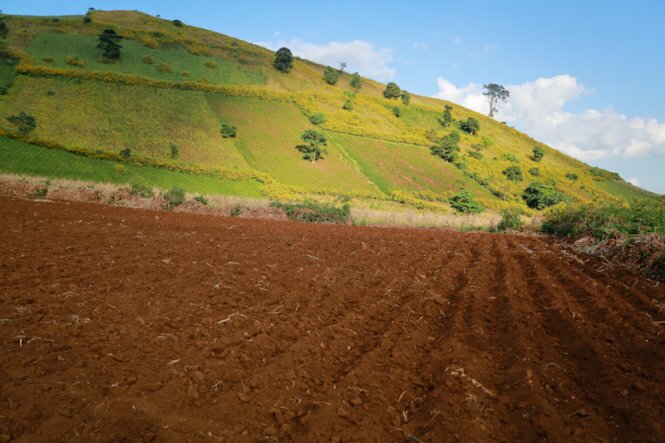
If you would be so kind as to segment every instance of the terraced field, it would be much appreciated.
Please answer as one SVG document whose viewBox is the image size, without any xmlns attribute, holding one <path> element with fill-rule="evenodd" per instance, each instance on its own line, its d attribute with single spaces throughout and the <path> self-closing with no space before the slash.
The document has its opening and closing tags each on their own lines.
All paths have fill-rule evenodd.
<svg viewBox="0 0 665 443">
<path fill-rule="evenodd" d="M 0 353 L 0 434 L 12 439 L 69 441 L 75 438 L 96 441 L 131 439 L 252 441 L 259 440 L 332 441 L 663 441 L 665 437 L 665 338 L 665 288 L 609 267 L 599 260 L 574 254 L 565 246 L 543 238 L 407 229 L 380 229 L 217 218 L 74 203 L 25 201 L 0 198 L 0 319 L 0 336 L 5 352 Z"/>
</svg>

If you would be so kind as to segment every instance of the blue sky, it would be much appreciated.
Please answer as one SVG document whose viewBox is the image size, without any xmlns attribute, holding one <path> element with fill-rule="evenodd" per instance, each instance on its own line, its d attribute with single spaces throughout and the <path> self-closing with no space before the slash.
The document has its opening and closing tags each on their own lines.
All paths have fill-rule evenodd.
<svg viewBox="0 0 665 443">
<path fill-rule="evenodd" d="M 71 1 L 62 2 L 25 0 L 0 6 L 5 13 L 44 15 L 83 13 L 90 7 L 101 9 L 137 9 L 273 47 L 283 44 L 292 46 L 302 55 L 325 63 L 348 62 L 350 67 L 383 81 L 393 80 L 408 90 L 426 95 L 437 95 L 481 111 L 485 108 L 481 94 L 481 84 L 491 82 L 506 84 L 511 91 L 511 98 L 496 117 L 586 162 L 619 172 L 626 179 L 635 179 L 642 187 L 665 194 L 665 89 L 661 85 L 665 70 L 665 25 L 665 1 L 578 1 L 537 2 L 459 1 L 364 2 L 356 1 L 315 2 L 257 1 L 227 2 L 205 1 Z"/>
</svg>

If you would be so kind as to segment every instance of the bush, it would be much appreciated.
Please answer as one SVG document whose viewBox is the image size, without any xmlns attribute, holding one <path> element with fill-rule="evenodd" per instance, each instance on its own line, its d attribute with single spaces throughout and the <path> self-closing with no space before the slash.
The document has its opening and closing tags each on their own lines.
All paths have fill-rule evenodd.
<svg viewBox="0 0 665 443">
<path fill-rule="evenodd" d="M 523 200 L 525 201 L 528 207 L 541 210 L 554 205 L 562 201 L 563 201 L 563 195 L 559 193 L 556 189 L 549 185 L 538 182 L 534 182 L 525 189 L 522 195 Z"/>
<path fill-rule="evenodd" d="M 284 210 L 288 219 L 313 223 L 330 223 L 345 224 L 350 221 L 350 207 L 347 203 L 340 207 L 329 204 L 319 203 L 311 201 L 306 201 L 302 203 L 286 203 L 274 202 L 270 205 Z"/>
<path fill-rule="evenodd" d="M 522 181 L 523 179 L 523 174 L 521 168 L 518 166 L 514 165 L 505 169 L 505 170 L 501 172 L 506 176 L 508 180 L 515 181 Z"/>
<path fill-rule="evenodd" d="M 154 63 L 154 59 L 149 55 L 147 55 L 143 57 L 142 60 L 144 64 L 152 64 Z"/>
<path fill-rule="evenodd" d="M 575 173 L 568 173 L 565 175 L 569 180 L 574 181 L 575 181 L 579 179 L 579 176 Z"/>
<path fill-rule="evenodd" d="M 317 126 L 325 123 L 326 119 L 325 115 L 322 112 L 318 112 L 311 115 L 310 114 L 309 120 L 312 124 L 317 125 Z"/>
<path fill-rule="evenodd" d="M 199 195 L 195 197 L 194 196 L 194 200 L 206 206 L 208 205 L 208 201 L 204 196 L 200 195 Z"/>
<path fill-rule="evenodd" d="M 221 133 L 224 139 L 225 138 L 235 138 L 237 133 L 237 130 L 235 126 L 227 124 L 222 124 L 221 129 Z"/>
<path fill-rule="evenodd" d="M 209 61 L 205 63 L 204 66 L 211 69 L 214 69 L 218 68 L 218 64 L 216 62 L 212 61 Z"/>
<path fill-rule="evenodd" d="M 401 115 L 401 111 L 399 107 L 393 107 L 392 112 L 395 117 L 399 118 Z"/>
<path fill-rule="evenodd" d="M 617 204 L 591 205 L 568 205 L 553 210 L 545 215 L 541 230 L 545 233 L 561 237 L 570 237 L 574 238 L 586 235 L 590 235 L 601 240 L 621 234 L 630 235 L 653 233 L 665 233 L 665 202 L 660 202 L 656 199 L 642 200 L 638 199 L 632 202 L 627 206 Z"/>
<path fill-rule="evenodd" d="M 523 223 L 520 217 L 520 213 L 515 210 L 506 210 L 502 212 L 502 217 L 495 230 L 502 232 L 507 231 L 518 231 L 522 229 Z"/>
<path fill-rule="evenodd" d="M 339 79 L 340 73 L 338 70 L 333 68 L 329 66 L 327 66 L 324 71 L 323 77 L 326 83 L 330 85 L 335 85 Z"/>
<path fill-rule="evenodd" d="M 120 156 L 125 159 L 131 157 L 132 153 L 132 152 L 131 148 L 126 148 L 120 151 Z"/>
<path fill-rule="evenodd" d="M 460 122 L 460 129 L 470 134 L 475 135 L 480 130 L 480 126 L 479 121 L 472 117 L 469 117 L 468 119 Z"/>
<path fill-rule="evenodd" d="M 6 95 L 8 93 L 8 89 L 7 86 L 3 86 L 5 85 L 1 86 L 0 87 L 0 95 Z"/>
<path fill-rule="evenodd" d="M 72 55 L 69 55 L 65 57 L 65 59 L 66 63 L 72 66 L 81 67 L 85 65 L 85 62 L 77 57 Z"/>
<path fill-rule="evenodd" d="M 230 215 L 232 217 L 237 217 L 241 215 L 243 207 L 241 205 L 237 205 L 231 210 Z"/>
<path fill-rule="evenodd" d="M 460 139 L 460 135 L 457 131 L 453 131 L 447 135 L 443 137 L 439 140 L 438 144 L 431 148 L 431 153 L 449 162 L 453 162 L 458 161 L 460 148 L 458 144 Z"/>
<path fill-rule="evenodd" d="M 403 90 L 401 96 L 402 103 L 405 105 L 409 105 L 409 104 L 411 100 L 411 96 L 409 92 L 405 90 Z"/>
<path fill-rule="evenodd" d="M 481 153 L 477 151 L 473 151 L 469 153 L 469 156 L 476 159 L 480 160 L 484 158 L 483 157 L 482 153 Z"/>
<path fill-rule="evenodd" d="M 540 162 L 544 156 L 545 155 L 545 151 L 542 147 L 538 146 L 534 146 L 536 147 L 533 147 L 532 155 L 532 159 L 536 162 Z"/>
<path fill-rule="evenodd" d="M 170 190 L 164 195 L 165 205 L 165 209 L 173 209 L 178 206 L 185 202 L 185 191 L 181 188 L 175 187 Z"/>
<path fill-rule="evenodd" d="M 343 109 L 348 111 L 352 111 L 353 109 L 353 104 L 352 100 L 348 99 L 347 99 L 343 105 Z"/>
<path fill-rule="evenodd" d="M 504 159 L 509 161 L 513 163 L 519 163 L 519 158 L 515 155 L 511 153 L 505 153 L 503 156 Z"/>
<path fill-rule="evenodd" d="M 131 186 L 130 194 L 138 196 L 142 198 L 152 198 L 153 196 L 153 192 L 151 188 L 145 185 L 138 183 L 132 183 Z"/>
<path fill-rule="evenodd" d="M 35 198 L 44 198 L 47 196 L 48 192 L 48 187 L 46 186 L 42 187 L 40 187 L 35 190 L 33 195 L 34 195 Z"/>
<path fill-rule="evenodd" d="M 16 126 L 20 134 L 25 136 L 32 132 L 36 128 L 37 124 L 36 118 L 22 111 L 19 114 L 8 117 L 6 119 L 9 123 Z"/>
<path fill-rule="evenodd" d="M 451 207 L 458 212 L 467 214 L 470 213 L 479 213 L 484 211 L 484 208 L 477 202 L 469 191 L 464 187 L 459 193 L 451 197 L 449 200 Z"/>
<path fill-rule="evenodd" d="M 445 105 L 443 115 L 438 120 L 440 124 L 444 127 L 448 127 L 453 121 L 452 112 L 453 107 L 449 105 Z"/>
<path fill-rule="evenodd" d="M 85 17 L 84 15 L 83 22 L 84 24 L 88 24 L 92 22 L 91 16 L 90 18 L 87 14 Z"/>
<path fill-rule="evenodd" d="M 360 75 L 356 72 L 351 77 L 350 84 L 354 89 L 358 90 L 362 88 L 362 84 Z"/>
<path fill-rule="evenodd" d="M 160 72 L 167 73 L 171 73 L 173 72 L 171 66 L 165 63 L 161 63 L 156 65 L 155 64 L 155 69 Z"/>
<path fill-rule="evenodd" d="M 593 167 L 590 169 L 590 173 L 592 176 L 593 180 L 597 181 L 616 180 L 620 180 L 621 178 L 618 173 L 608 171 L 598 167 Z"/>
<path fill-rule="evenodd" d="M 293 58 L 292 53 L 287 47 L 281 47 L 275 54 L 275 58 L 273 62 L 273 66 L 278 70 L 283 73 L 288 73 L 293 67 Z"/>
<path fill-rule="evenodd" d="M 176 19 L 172 21 L 173 24 L 178 27 L 182 27 L 183 26 L 183 22 L 181 20 L 177 19 Z"/>
<path fill-rule="evenodd" d="M 401 90 L 397 84 L 393 82 L 389 82 L 386 87 L 386 88 L 383 93 L 384 97 L 388 99 L 400 98 L 401 94 Z"/>
<path fill-rule="evenodd" d="M 533 168 L 531 168 L 527 171 L 533 176 L 539 176 L 540 174 L 539 168 L 535 167 Z"/>
<path fill-rule="evenodd" d="M 170 149 L 170 155 L 171 159 L 177 159 L 179 156 L 179 148 L 177 145 L 173 144 L 171 144 Z"/>
<path fill-rule="evenodd" d="M 55 63 L 55 60 L 51 57 L 46 57 L 42 58 L 42 60 L 44 63 L 52 64 Z"/>
<path fill-rule="evenodd" d="M 117 175 L 124 175 L 126 171 L 125 167 L 121 164 L 116 164 L 113 169 L 114 173 Z"/>
</svg>

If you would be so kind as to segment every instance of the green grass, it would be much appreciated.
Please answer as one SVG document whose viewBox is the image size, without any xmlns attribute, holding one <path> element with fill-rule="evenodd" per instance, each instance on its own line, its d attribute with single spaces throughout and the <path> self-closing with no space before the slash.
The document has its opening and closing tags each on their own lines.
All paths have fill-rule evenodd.
<svg viewBox="0 0 665 443">
<path fill-rule="evenodd" d="M 122 41 L 121 59 L 114 63 L 101 63 L 102 50 L 96 49 L 97 42 L 94 36 L 78 34 L 63 34 L 48 32 L 39 32 L 32 40 L 26 49 L 29 54 L 33 56 L 38 64 L 61 68 L 71 68 L 65 61 L 65 56 L 72 55 L 85 61 L 85 65 L 82 69 L 130 74 L 134 74 L 157 79 L 175 81 L 197 81 L 205 78 L 212 83 L 237 85 L 248 84 L 260 84 L 265 82 L 264 76 L 259 70 L 240 67 L 238 64 L 221 57 L 192 55 L 180 47 L 150 49 L 136 41 L 126 39 Z M 156 69 L 157 64 L 168 64 L 173 72 L 161 72 Z M 153 64 L 147 64 L 142 61 L 145 56 L 149 56 L 154 60 Z M 218 66 L 212 69 L 204 65 L 209 62 L 213 62 Z M 44 62 L 43 58 L 51 58 L 56 62 L 52 63 Z M 183 71 L 190 75 L 183 76 Z"/>
<path fill-rule="evenodd" d="M 648 198 L 653 197 L 656 195 L 621 180 L 609 180 L 607 181 L 596 182 L 596 186 L 597 186 L 604 191 L 616 197 L 628 200 L 638 198 Z"/>
<path fill-rule="evenodd" d="M 359 166 L 364 174 L 385 193 L 397 190 L 404 190 L 413 192 L 428 191 L 446 197 L 458 192 L 462 187 L 467 187 L 478 197 L 485 202 L 493 199 L 490 193 L 465 176 L 451 164 L 431 155 L 429 148 L 401 143 L 394 143 L 344 134 L 329 134 L 334 146 L 338 146 L 345 151 Z"/>
<path fill-rule="evenodd" d="M 129 147 L 134 153 L 160 158 L 170 159 L 172 143 L 178 146 L 180 161 L 211 166 L 222 166 L 228 168 L 247 166 L 231 140 L 222 137 L 218 120 L 210 108 L 202 92 L 170 90 L 140 86 L 121 86 L 106 82 L 18 76 L 7 96 L 0 96 L 0 116 L 9 116 L 23 110 L 37 119 L 37 128 L 33 135 L 46 140 L 54 140 L 65 145 L 119 152 Z M 0 122 L 1 127 L 11 128 L 3 118 Z"/>
<path fill-rule="evenodd" d="M 233 181 L 218 177 L 195 175 L 148 167 L 141 167 L 124 164 L 125 173 L 119 175 L 113 170 L 117 163 L 113 161 L 88 158 L 57 150 L 51 150 L 0 136 L 0 172 L 8 173 L 89 181 L 104 183 L 139 183 L 149 186 L 155 186 L 165 190 L 175 187 L 180 187 L 192 193 L 219 195 L 233 195 L 257 197 L 261 196 L 260 183 L 253 180 L 243 180 Z"/>
<path fill-rule="evenodd" d="M 347 161 L 343 154 L 333 145 L 328 146 L 328 154 L 324 159 L 312 163 L 303 159 L 296 146 L 302 143 L 300 137 L 303 131 L 313 127 L 302 113 L 292 104 L 262 101 L 254 99 L 227 97 L 217 94 L 207 94 L 208 101 L 219 117 L 221 123 L 231 124 L 237 127 L 236 145 L 249 165 L 259 170 L 266 172 L 282 184 L 293 185 L 309 190 L 368 191 L 377 190 L 366 178 Z"/>
<path fill-rule="evenodd" d="M 5 87 L 10 87 L 12 84 L 16 76 L 16 72 L 14 64 L 0 57 L 0 86 Z"/>
</svg>

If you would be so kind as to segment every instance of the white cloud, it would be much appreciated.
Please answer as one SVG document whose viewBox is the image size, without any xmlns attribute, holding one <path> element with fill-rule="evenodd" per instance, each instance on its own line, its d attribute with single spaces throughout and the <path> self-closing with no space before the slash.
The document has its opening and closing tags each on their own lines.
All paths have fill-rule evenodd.
<svg viewBox="0 0 665 443">
<path fill-rule="evenodd" d="M 626 180 L 626 181 L 634 186 L 638 186 L 639 188 L 639 182 L 637 178 L 636 177 L 632 177 Z"/>
<path fill-rule="evenodd" d="M 453 38 L 452 43 L 455 45 L 460 45 L 462 44 L 464 40 L 463 37 L 459 36 L 457 36 Z"/>
<path fill-rule="evenodd" d="M 417 41 L 412 44 L 413 49 L 417 49 L 424 50 L 428 48 L 428 43 L 426 42 L 421 42 Z"/>
<path fill-rule="evenodd" d="M 510 123 L 528 134 L 581 160 L 588 161 L 612 157 L 629 158 L 639 158 L 665 156 L 665 124 L 652 118 L 635 117 L 630 118 L 610 108 L 602 110 L 590 109 L 577 113 L 568 112 L 564 107 L 584 95 L 592 91 L 578 82 L 575 77 L 568 75 L 559 75 L 554 77 L 542 78 L 517 85 L 506 85 L 510 92 L 510 97 L 506 103 L 499 104 L 495 119 Z M 455 102 L 482 113 L 488 113 L 488 102 L 486 97 L 482 95 L 483 86 L 474 82 L 460 88 L 443 78 L 437 78 L 439 90 L 435 96 Z"/>
<path fill-rule="evenodd" d="M 481 49 L 475 49 L 470 52 L 470 56 L 475 57 L 482 55 L 488 55 L 494 52 L 499 48 L 499 44 L 495 43 L 491 43 L 486 45 Z"/>
<path fill-rule="evenodd" d="M 331 42 L 324 44 L 318 44 L 305 42 L 298 39 L 287 41 L 263 42 L 256 43 L 274 50 L 286 46 L 297 56 L 323 64 L 337 67 L 341 61 L 347 63 L 347 71 L 352 72 L 357 71 L 364 76 L 380 81 L 389 81 L 393 79 L 395 74 L 395 69 L 388 66 L 392 59 L 392 50 L 388 48 L 377 48 L 371 42 L 356 40 L 345 42 Z"/>
</svg>

